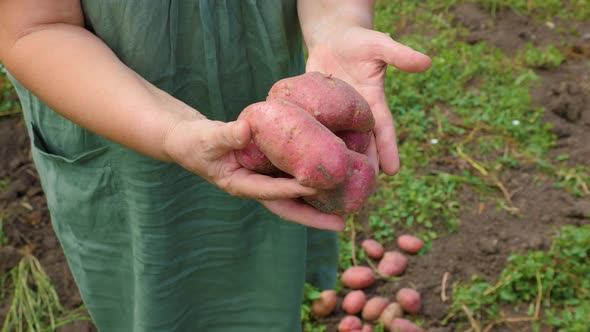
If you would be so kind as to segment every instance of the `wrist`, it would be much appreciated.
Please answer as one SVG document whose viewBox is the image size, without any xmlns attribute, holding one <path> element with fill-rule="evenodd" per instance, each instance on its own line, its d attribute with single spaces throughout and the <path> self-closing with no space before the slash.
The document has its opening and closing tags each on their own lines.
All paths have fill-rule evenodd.
<svg viewBox="0 0 590 332">
<path fill-rule="evenodd" d="M 327 44 L 334 36 L 338 36 L 344 33 L 351 28 L 358 28 L 373 29 L 373 10 L 363 10 L 359 8 L 348 6 L 337 10 L 333 13 L 321 19 L 315 20 L 315 24 L 308 23 L 304 26 L 302 23 L 302 29 L 305 43 L 308 49 L 312 49 L 319 45 Z"/>
</svg>

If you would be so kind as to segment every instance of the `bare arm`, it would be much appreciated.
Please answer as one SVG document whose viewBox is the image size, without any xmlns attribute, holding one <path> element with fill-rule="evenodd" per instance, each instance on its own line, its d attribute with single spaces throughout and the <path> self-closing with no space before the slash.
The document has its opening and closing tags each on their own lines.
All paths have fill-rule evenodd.
<svg viewBox="0 0 590 332">
<path fill-rule="evenodd" d="M 202 116 L 187 106 L 153 86 L 120 62 L 113 52 L 98 38 L 83 28 L 83 19 L 79 1 L 72 0 L 48 1 L 24 0 L 14 1 L 2 0 L 0 4 L 0 20 L 2 27 L 0 38 L 0 58 L 6 67 L 21 83 L 53 109 L 72 121 L 109 139 L 152 157 L 166 161 L 172 160 L 163 146 L 167 133 L 182 119 L 196 119 Z"/>
</svg>

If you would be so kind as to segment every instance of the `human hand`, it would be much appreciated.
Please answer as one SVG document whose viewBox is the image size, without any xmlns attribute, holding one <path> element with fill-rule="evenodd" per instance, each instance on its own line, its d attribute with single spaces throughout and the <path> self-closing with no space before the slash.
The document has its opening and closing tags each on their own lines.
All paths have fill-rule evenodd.
<svg viewBox="0 0 590 332">
<path fill-rule="evenodd" d="M 344 229 L 344 221 L 339 217 L 321 213 L 312 207 L 300 202 L 296 198 L 317 193 L 315 189 L 301 185 L 295 179 L 281 178 L 276 178 L 256 173 L 241 166 L 235 157 L 234 150 L 242 149 L 250 142 L 251 136 L 250 128 L 247 122 L 242 120 L 227 123 L 200 118 L 179 121 L 168 133 L 165 143 L 165 149 L 172 160 L 188 170 L 199 175 L 208 181 L 234 196 L 259 200 L 266 207 L 272 212 L 286 220 L 321 229 L 340 230 Z"/>
<path fill-rule="evenodd" d="M 432 65 L 429 57 L 395 41 L 386 34 L 359 26 L 341 27 L 336 26 L 329 30 L 324 30 L 322 35 L 316 35 L 312 43 L 308 43 L 309 55 L 306 67 L 306 72 L 317 71 L 327 74 L 331 74 L 351 84 L 368 102 L 375 118 L 375 125 L 374 130 L 377 154 L 371 158 L 379 164 L 384 172 L 389 175 L 394 175 L 400 166 L 393 119 L 387 103 L 383 87 L 387 65 L 391 65 L 407 72 L 421 72 L 426 70 Z"/>
</svg>

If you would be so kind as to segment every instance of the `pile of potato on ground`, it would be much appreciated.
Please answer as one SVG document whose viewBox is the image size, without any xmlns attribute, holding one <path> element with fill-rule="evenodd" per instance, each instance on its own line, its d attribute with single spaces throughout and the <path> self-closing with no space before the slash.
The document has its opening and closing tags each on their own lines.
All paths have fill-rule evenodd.
<svg viewBox="0 0 590 332">
<path fill-rule="evenodd" d="M 344 297 L 339 301 L 338 294 L 333 290 L 326 290 L 321 293 L 321 297 L 312 303 L 312 311 L 316 317 L 325 317 L 333 313 L 339 302 L 341 310 L 348 314 L 338 324 L 338 332 L 372 332 L 371 323 L 378 323 L 384 326 L 386 331 L 405 332 L 420 332 L 424 331 L 409 320 L 403 318 L 404 314 L 416 315 L 420 310 L 421 302 L 420 295 L 416 290 L 408 288 L 399 289 L 394 300 L 379 296 L 375 296 L 368 299 L 363 289 L 370 287 L 376 282 L 376 276 L 389 277 L 399 276 L 404 272 L 407 266 L 407 259 L 401 252 L 395 251 L 385 252 L 381 244 L 371 238 L 362 242 L 361 246 L 368 256 L 380 261 L 376 269 L 366 266 L 352 266 L 342 273 L 341 278 L 343 285 L 347 288 Z M 397 246 L 406 253 L 416 254 L 423 248 L 424 244 L 422 240 L 410 235 L 403 235 L 397 238 Z"/>
<path fill-rule="evenodd" d="M 356 212 L 364 205 L 372 191 L 376 176 L 376 171 L 363 153 L 369 144 L 375 122 L 368 103 L 357 91 L 344 81 L 318 72 L 313 72 L 281 80 L 273 85 L 266 101 L 253 104 L 243 110 L 238 118 L 248 121 L 252 131 L 252 142 L 245 148 L 236 152 L 237 160 L 243 167 L 267 175 L 293 177 L 301 184 L 319 189 L 316 195 L 302 198 L 308 203 L 324 213 L 343 215 Z"/>
</svg>

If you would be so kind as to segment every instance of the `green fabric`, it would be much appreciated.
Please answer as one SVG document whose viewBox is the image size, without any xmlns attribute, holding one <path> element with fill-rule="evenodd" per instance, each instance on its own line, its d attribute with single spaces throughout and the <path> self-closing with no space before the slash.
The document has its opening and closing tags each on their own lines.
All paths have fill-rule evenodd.
<svg viewBox="0 0 590 332">
<path fill-rule="evenodd" d="M 197 176 L 172 163 L 164 163 L 142 156 L 83 129 L 55 113 L 15 81 L 23 106 L 32 143 L 32 154 L 40 174 L 54 226 L 85 302 L 100 331 L 300 331 L 300 305 L 304 280 L 325 289 L 334 287 L 337 263 L 337 235 L 333 232 L 314 230 L 278 219 L 255 201 L 231 197 Z M 87 27 L 112 48 L 121 60 L 155 85 L 194 107 L 211 119 L 227 121 L 235 119 L 246 105 L 264 99 L 271 85 L 281 78 L 300 74 L 304 68 L 301 38 L 294 1 L 216 1 L 210 0 L 138 1 L 82 1 Z"/>
</svg>

